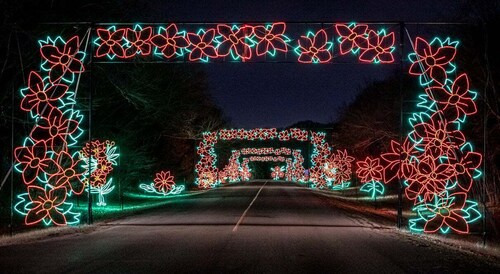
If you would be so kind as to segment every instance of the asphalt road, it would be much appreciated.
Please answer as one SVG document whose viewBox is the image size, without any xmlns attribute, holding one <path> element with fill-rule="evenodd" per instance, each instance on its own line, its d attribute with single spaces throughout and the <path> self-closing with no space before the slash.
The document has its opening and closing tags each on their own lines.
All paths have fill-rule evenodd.
<svg viewBox="0 0 500 274">
<path fill-rule="evenodd" d="M 115 221 L 101 226 L 93 232 L 57 237 L 30 243 L 0 247 L 0 273 L 36 272 L 59 273 L 461 273 L 500 273 L 500 267 L 474 254 L 456 250 L 399 233 L 391 227 L 378 225 L 354 214 L 335 207 L 334 201 L 313 191 L 296 185 L 271 182 L 255 182 L 224 187 L 185 199 L 160 210 Z"/>
</svg>

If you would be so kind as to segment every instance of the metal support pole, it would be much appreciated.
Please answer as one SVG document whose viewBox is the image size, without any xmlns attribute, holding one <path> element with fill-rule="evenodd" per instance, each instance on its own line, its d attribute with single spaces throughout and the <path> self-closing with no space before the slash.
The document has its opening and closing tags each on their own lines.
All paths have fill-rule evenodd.
<svg viewBox="0 0 500 274">
<path fill-rule="evenodd" d="M 92 204 L 91 181 L 91 165 L 93 153 L 92 136 L 92 103 L 93 81 L 93 61 L 94 43 L 91 44 L 91 49 L 89 66 L 90 88 L 88 102 L 88 106 L 89 110 L 88 115 L 89 119 L 88 126 L 88 141 L 90 145 L 89 157 L 88 172 L 88 224 L 91 225 L 93 221 L 92 210 Z M 94 29 L 94 24 L 91 24 L 90 36 L 92 36 Z M 93 41 L 92 37 L 89 41 Z"/>
<path fill-rule="evenodd" d="M 403 86 L 404 64 L 403 65 L 404 57 L 404 38 L 405 40 L 404 33 L 405 27 L 404 22 L 399 22 L 400 28 L 400 59 L 399 82 L 400 116 L 400 127 L 399 144 L 402 145 L 403 141 L 403 112 Z M 402 214 L 403 202 L 402 198 L 403 190 L 403 183 L 401 179 L 399 179 L 398 196 L 397 221 L 397 228 L 400 229 L 402 228 L 402 221 L 403 217 Z M 402 160 L 402 156 L 400 152 L 400 160 L 399 165 L 400 169 L 397 171 L 401 173 Z"/>
<path fill-rule="evenodd" d="M 120 202 L 121 206 L 121 207 L 122 212 L 124 208 L 123 193 L 121 186 L 121 181 L 122 171 L 120 170 L 121 166 L 121 157 L 119 157 L 118 160 L 119 171 L 118 174 L 119 193 Z M 119 154 L 121 154 L 120 149 L 120 147 L 118 147 Z"/>
<path fill-rule="evenodd" d="M 481 202 L 483 207 L 483 211 L 482 230 L 483 230 L 482 235 L 483 246 L 486 246 L 487 226 L 486 222 L 487 216 L 486 202 L 487 190 L 487 166 L 485 161 L 486 157 L 483 157 L 483 179 L 482 181 L 483 185 L 481 193 Z M 487 128 L 488 114 L 487 109 L 488 101 L 487 92 L 488 82 L 484 88 L 483 99 L 484 100 L 483 107 L 483 155 L 487 157 L 487 143 L 488 139 Z M 484 36 L 484 41 L 485 45 L 484 47 L 486 56 L 488 48 L 488 31 L 483 23 L 482 28 Z"/>
<path fill-rule="evenodd" d="M 14 162 L 14 113 L 15 93 L 13 85 L 12 87 L 12 91 L 11 110 L 11 148 L 12 154 L 11 153 L 12 160 L 11 165 L 13 168 Z M 14 171 L 10 172 L 10 219 L 9 228 L 10 236 L 13 236 L 13 215 L 14 209 L 13 211 L 14 187 L 14 182 L 13 184 L 14 179 L 13 175 Z"/>
</svg>

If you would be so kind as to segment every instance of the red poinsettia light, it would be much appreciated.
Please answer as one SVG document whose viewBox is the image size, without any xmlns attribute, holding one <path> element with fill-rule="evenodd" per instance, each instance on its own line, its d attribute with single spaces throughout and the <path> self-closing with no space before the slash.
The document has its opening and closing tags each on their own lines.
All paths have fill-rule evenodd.
<svg viewBox="0 0 500 274">
<path fill-rule="evenodd" d="M 325 139 L 325 135 L 316 133 L 314 132 L 312 132 L 312 143 L 316 145 L 320 145 L 324 140 Z"/>
<path fill-rule="evenodd" d="M 152 27 L 147 27 L 143 29 L 134 30 L 130 28 L 126 28 L 125 37 L 128 43 L 128 47 L 125 51 L 125 57 L 128 58 L 134 57 L 135 55 L 139 53 L 144 56 L 150 55 L 151 51 L 151 44 L 150 40 L 152 35 Z"/>
<path fill-rule="evenodd" d="M 75 160 L 70 154 L 65 151 L 63 151 L 58 154 L 56 161 L 58 168 L 58 172 L 52 175 L 49 179 L 48 183 L 53 186 L 58 187 L 63 186 L 69 189 L 67 191 L 72 191 L 79 196 L 83 191 L 85 186 L 82 180 L 82 176 L 84 172 L 81 168 L 81 164 L 82 160 L 80 159 Z"/>
<path fill-rule="evenodd" d="M 91 173 L 90 180 L 90 182 L 91 186 L 95 188 L 102 188 L 107 182 L 107 177 L 108 173 L 99 169 L 96 169 L 95 171 Z M 85 178 L 84 181 L 84 185 L 88 185 L 89 183 L 89 182 L 88 178 Z"/>
<path fill-rule="evenodd" d="M 415 43 L 415 47 L 414 50 L 416 54 L 416 59 L 409 69 L 409 73 L 413 75 L 426 75 L 440 85 L 444 85 L 447 78 L 447 75 L 445 67 L 454 59 L 456 52 L 456 48 L 452 46 L 441 46 L 437 47 L 436 45 L 431 46 L 427 41 L 417 36 Z"/>
<path fill-rule="evenodd" d="M 328 41 L 328 36 L 325 30 L 322 29 L 314 34 L 310 33 L 306 36 L 301 36 L 298 42 L 298 47 L 295 49 L 296 53 L 300 54 L 298 61 L 302 63 L 325 63 L 331 60 L 332 56 L 330 50 L 334 44 Z"/>
<path fill-rule="evenodd" d="M 106 29 L 102 29 L 100 28 L 96 30 L 99 37 L 99 45 L 96 52 L 96 57 L 102 57 L 107 55 L 112 57 L 116 56 L 123 59 L 126 55 L 123 45 L 126 29 L 124 28 L 114 30 L 114 28 Z"/>
<path fill-rule="evenodd" d="M 291 130 L 290 128 L 291 137 L 299 141 L 307 141 L 308 137 L 308 133 L 307 131 L 296 128 L 292 128 Z"/>
<path fill-rule="evenodd" d="M 452 166 L 454 171 L 454 180 L 460 188 L 464 191 L 469 191 L 472 185 L 473 181 L 473 172 L 478 168 L 479 168 L 482 162 L 482 156 L 480 153 L 474 152 L 469 151 L 465 153 L 458 151 L 457 154 L 457 159 L 454 159 Z"/>
<path fill-rule="evenodd" d="M 429 211 L 435 214 L 433 218 L 427 221 L 424 227 L 424 232 L 429 233 L 435 233 L 444 226 L 447 226 L 459 234 L 465 234 L 469 232 L 469 226 L 467 222 L 464 218 L 463 210 L 467 199 L 467 194 L 463 192 L 458 192 L 446 197 L 440 197 L 436 195 L 435 198 L 437 201 L 430 205 L 426 206 Z"/>
<path fill-rule="evenodd" d="M 47 86 L 46 84 L 39 74 L 33 71 L 29 74 L 28 84 L 28 88 L 24 98 L 22 99 L 21 104 L 21 109 L 25 111 L 30 111 L 35 110 L 36 114 L 41 115 L 44 111 L 49 112 L 52 108 L 56 106 L 58 100 L 62 98 L 66 93 L 68 89 L 68 86 L 63 84 L 52 84 Z"/>
<path fill-rule="evenodd" d="M 426 155 L 416 164 L 415 171 L 408 179 L 409 184 L 405 191 L 408 199 L 413 200 L 417 203 L 419 197 L 423 198 L 426 201 L 431 201 L 433 198 L 435 193 L 440 193 L 445 190 L 447 182 L 455 173 L 453 165 L 446 163 L 440 163 L 437 159 L 430 155 Z"/>
<path fill-rule="evenodd" d="M 340 54 L 344 55 L 366 44 L 366 34 L 368 29 L 368 25 L 362 24 L 354 25 L 350 26 L 343 24 L 335 24 L 335 28 L 337 32 L 340 37 L 339 39 L 340 47 Z"/>
<path fill-rule="evenodd" d="M 456 129 L 457 126 L 443 118 L 445 117 L 442 111 L 437 111 L 430 117 L 430 121 L 421 123 L 414 126 L 414 132 L 415 138 L 418 142 L 418 146 L 424 147 L 427 153 L 435 157 L 438 157 L 443 155 L 452 157 L 454 151 L 461 147 L 465 142 L 465 136 L 461 131 Z"/>
<path fill-rule="evenodd" d="M 50 65 L 49 77 L 50 81 L 54 83 L 59 81 L 63 77 L 65 73 L 80 73 L 84 72 L 84 68 L 83 64 L 80 59 L 76 57 L 79 52 L 79 40 L 78 36 L 74 36 L 63 45 L 57 45 L 47 44 L 42 46 L 40 50 L 42 56 Z"/>
<path fill-rule="evenodd" d="M 26 225 L 33 225 L 39 223 L 46 218 L 50 218 L 53 223 L 59 226 L 66 225 L 66 218 L 63 213 L 57 207 L 63 204 L 66 199 L 67 192 L 65 187 L 59 187 L 51 189 L 47 192 L 44 188 L 37 186 L 28 186 L 28 191 L 29 197 L 31 201 L 35 206 L 26 214 L 25 221 Z"/>
<path fill-rule="evenodd" d="M 203 135 L 203 138 L 206 144 L 208 145 L 212 145 L 216 143 L 217 141 L 217 132 L 211 132 L 213 133 L 208 133 Z"/>
<path fill-rule="evenodd" d="M 30 134 L 31 139 L 35 141 L 46 140 L 50 148 L 54 151 L 60 151 L 58 148 L 63 147 L 67 144 L 65 139 L 71 134 L 75 133 L 79 126 L 79 122 L 71 119 L 67 119 L 58 109 L 54 108 L 47 117 L 41 117 L 38 121 L 37 125 L 33 129 Z"/>
<path fill-rule="evenodd" d="M 280 132 L 279 131 L 278 137 L 280 141 L 289 141 L 290 139 L 290 132 L 289 134 L 288 130 L 284 130 Z"/>
<path fill-rule="evenodd" d="M 197 149 L 197 154 L 201 155 L 205 155 L 208 154 L 208 150 L 210 147 L 206 145 L 202 142 L 200 142 L 200 144 L 198 148 Z"/>
<path fill-rule="evenodd" d="M 338 166 L 336 172 L 336 178 L 338 182 L 348 182 L 351 178 L 352 173 L 351 168 L 350 166 L 342 165 L 340 166 Z"/>
<path fill-rule="evenodd" d="M 381 164 L 380 163 L 380 159 L 378 158 L 372 159 L 369 157 L 365 157 L 367 158 L 363 161 L 358 161 L 356 162 L 358 169 L 357 167 L 356 173 L 357 175 L 363 183 L 372 181 L 381 181 L 383 176 L 382 174 L 383 170 L 383 168 Z"/>
<path fill-rule="evenodd" d="M 373 63 L 373 62 L 380 63 L 390 63 L 394 62 L 394 58 L 392 52 L 394 49 L 394 44 L 395 40 L 394 31 L 386 35 L 385 36 L 385 32 L 381 33 L 377 33 L 373 30 L 369 30 L 367 35 L 366 42 L 361 44 L 361 52 L 359 57 L 359 61 Z"/>
<path fill-rule="evenodd" d="M 344 148 L 343 152 L 342 150 L 337 150 L 337 154 L 333 154 L 336 162 L 340 165 L 345 165 L 349 167 L 351 167 L 351 162 L 352 162 L 356 159 L 353 157 L 348 155 L 346 150 Z"/>
<path fill-rule="evenodd" d="M 182 35 L 178 31 L 176 24 L 171 24 L 165 29 L 161 28 L 159 34 L 155 35 L 151 38 L 151 42 L 161 51 L 162 55 L 167 58 L 171 58 L 175 55 L 179 56 L 183 55 L 182 50 L 189 46 L 189 41 Z"/>
<path fill-rule="evenodd" d="M 408 178 L 413 172 L 413 166 L 412 162 L 416 160 L 416 158 L 419 154 L 414 145 L 407 137 L 401 146 L 397 141 L 391 140 L 391 151 L 380 155 L 385 162 L 384 173 L 384 182 L 388 183 L 400 178 Z"/>
<path fill-rule="evenodd" d="M 240 129 L 236 131 L 235 135 L 237 139 L 244 139 L 248 138 L 248 133 L 247 131 L 243 129 Z"/>
<path fill-rule="evenodd" d="M 192 46 L 191 51 L 189 55 L 189 61 L 197 61 L 201 60 L 204 61 L 208 61 L 208 58 L 215 58 L 219 57 L 216 49 L 213 45 L 214 40 L 215 36 L 215 29 L 209 29 L 204 32 L 202 31 L 198 33 L 187 33 L 188 40 Z"/>
<path fill-rule="evenodd" d="M 259 41 L 256 48 L 256 53 L 259 57 L 268 53 L 274 56 L 276 51 L 287 52 L 288 50 L 287 44 L 288 38 L 284 35 L 286 27 L 286 24 L 283 22 L 275 23 L 268 27 L 260 25 L 255 27 L 254 30 L 255 35 Z"/>
<path fill-rule="evenodd" d="M 154 188 L 159 192 L 167 193 L 167 192 L 171 191 L 174 185 L 175 185 L 174 178 L 170 173 L 170 171 L 162 171 L 156 174 L 156 178 L 154 180 Z"/>
<path fill-rule="evenodd" d="M 14 150 L 14 156 L 22 171 L 22 179 L 24 183 L 28 185 L 33 183 L 36 179 L 40 172 L 44 172 L 48 174 L 52 174 L 58 171 L 53 168 L 57 166 L 53 159 L 49 158 L 47 154 L 47 145 L 45 141 L 40 141 L 31 146 L 27 146 L 19 147 Z"/>
<path fill-rule="evenodd" d="M 217 29 L 218 33 L 222 36 L 222 40 L 217 48 L 219 56 L 223 57 L 228 56 L 233 51 L 234 56 L 240 58 L 244 61 L 252 58 L 252 52 L 250 47 L 246 40 L 248 37 L 252 36 L 253 32 L 253 26 L 244 26 L 236 28 L 231 28 L 233 27 L 223 24 L 219 24 L 221 25 L 217 25 Z"/>
<path fill-rule="evenodd" d="M 444 112 L 451 120 L 455 120 L 466 115 L 471 115 L 476 113 L 477 111 L 476 105 L 469 91 L 469 79 L 465 73 L 457 77 L 453 83 L 451 90 L 440 86 L 432 86 L 426 89 L 426 92 L 430 98 L 438 104 L 438 108 Z"/>
</svg>

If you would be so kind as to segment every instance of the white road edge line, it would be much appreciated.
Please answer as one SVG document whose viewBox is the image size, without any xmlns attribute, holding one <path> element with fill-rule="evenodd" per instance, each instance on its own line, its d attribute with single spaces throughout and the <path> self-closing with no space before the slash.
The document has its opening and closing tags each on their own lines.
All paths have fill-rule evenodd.
<svg viewBox="0 0 500 274">
<path fill-rule="evenodd" d="M 243 213 L 234 227 L 232 231 L 235 232 L 237 231 L 238 227 L 251 207 L 264 187 L 267 183 L 269 181 L 265 181 L 265 182 L 259 190 L 256 195 L 247 208 Z"/>
</svg>

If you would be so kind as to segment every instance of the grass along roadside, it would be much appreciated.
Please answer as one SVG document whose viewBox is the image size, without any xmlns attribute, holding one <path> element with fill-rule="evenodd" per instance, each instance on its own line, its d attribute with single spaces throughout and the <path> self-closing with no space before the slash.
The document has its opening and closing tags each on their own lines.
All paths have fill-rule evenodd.
<svg viewBox="0 0 500 274">
<path fill-rule="evenodd" d="M 149 195 L 130 193 L 124 193 L 124 195 L 130 198 L 126 205 L 110 205 L 103 207 L 93 206 L 92 211 L 94 222 L 91 226 L 82 221 L 87 219 L 88 209 L 87 205 L 82 203 L 79 207 L 75 207 L 78 211 L 82 213 L 81 218 L 81 223 L 75 226 L 47 227 L 40 227 L 28 228 L 24 230 L 18 231 L 12 235 L 0 235 L 0 246 L 5 246 L 15 244 L 25 244 L 37 241 L 44 240 L 67 235 L 82 234 L 90 233 L 100 228 L 102 224 L 118 219 L 142 213 L 146 211 L 159 208 L 166 205 L 174 203 L 187 197 L 198 195 L 211 190 L 199 190 L 173 196 L 165 196 Z"/>
<path fill-rule="evenodd" d="M 460 235 L 451 233 L 447 234 L 428 234 L 411 232 L 406 225 L 408 223 L 408 219 L 414 215 L 409 209 L 403 210 L 403 226 L 400 230 L 396 227 L 397 217 L 397 211 L 396 207 L 389 208 L 380 205 L 394 204 L 392 203 L 384 203 L 384 201 L 397 199 L 397 195 L 388 195 L 388 197 L 381 197 L 377 199 L 382 203 L 378 205 L 373 201 L 364 197 L 341 196 L 342 194 L 330 190 L 310 189 L 318 195 L 330 198 L 330 202 L 336 207 L 343 209 L 349 212 L 358 214 L 364 217 L 368 220 L 375 223 L 385 225 L 391 227 L 394 232 L 406 237 L 410 237 L 414 240 L 430 242 L 452 248 L 483 255 L 500 261 L 500 241 L 497 239 L 487 239 L 485 242 L 481 233 L 474 233 L 467 235 Z"/>
</svg>

